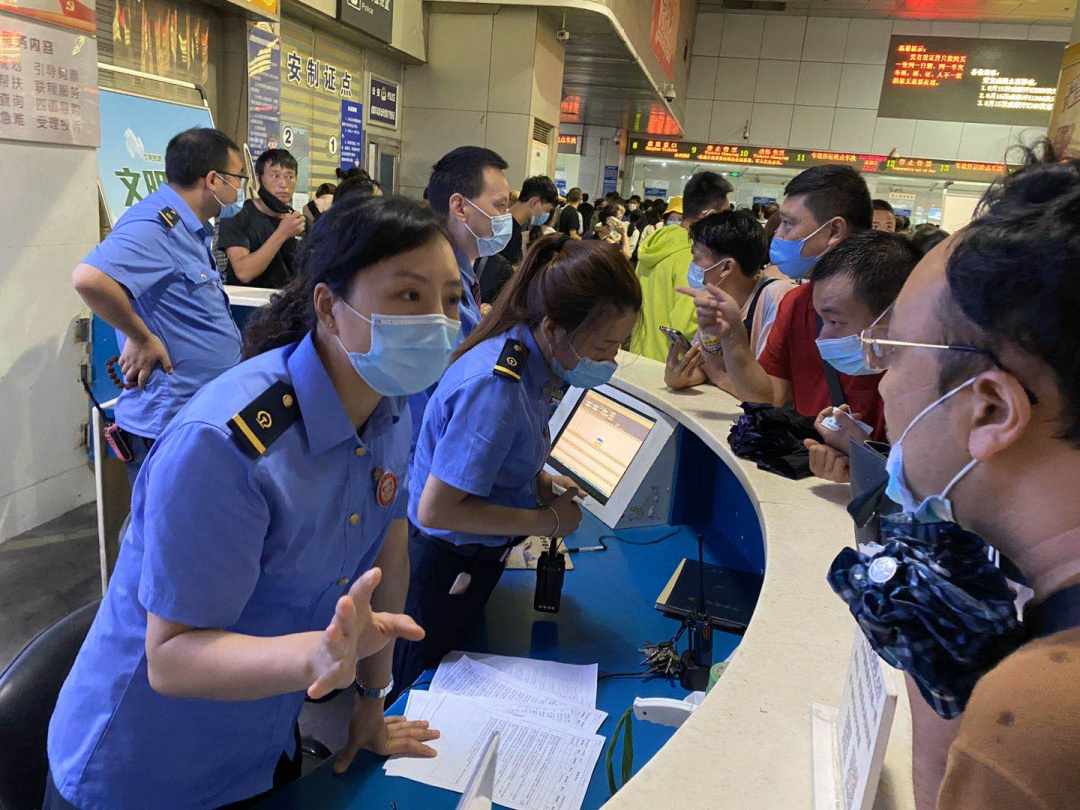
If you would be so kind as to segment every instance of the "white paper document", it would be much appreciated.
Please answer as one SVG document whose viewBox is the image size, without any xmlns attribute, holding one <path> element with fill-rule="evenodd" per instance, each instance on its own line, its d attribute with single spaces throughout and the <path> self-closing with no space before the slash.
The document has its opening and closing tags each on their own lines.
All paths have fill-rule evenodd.
<svg viewBox="0 0 1080 810">
<path fill-rule="evenodd" d="M 497 803 L 516 810 L 580 810 L 594 768 L 605 741 L 604 737 L 535 723 L 492 711 L 487 701 L 477 701 L 452 694 L 411 691 L 404 715 L 411 720 L 427 720 L 432 728 L 440 729 L 441 737 L 429 743 L 439 754 L 433 759 L 397 758 L 388 760 L 384 767 L 387 774 L 455 791 L 463 791 L 493 733 L 499 734 L 496 764 L 494 798 Z"/>
<path fill-rule="evenodd" d="M 444 658 L 430 687 L 431 693 L 449 693 L 481 700 L 489 704 L 492 710 L 524 719 L 563 726 L 585 733 L 595 733 L 606 717 L 606 713 L 592 708 L 564 701 L 550 694 L 536 690 L 528 684 L 467 656 L 463 656 L 449 665 Z"/>
<path fill-rule="evenodd" d="M 596 705 L 598 670 L 597 664 L 577 665 L 542 660 L 472 652 L 452 651 L 445 656 L 433 680 L 432 691 L 440 691 L 437 687 L 444 666 L 451 668 L 463 655 L 491 667 L 536 689 L 553 695 L 564 701 L 592 708 Z"/>
</svg>

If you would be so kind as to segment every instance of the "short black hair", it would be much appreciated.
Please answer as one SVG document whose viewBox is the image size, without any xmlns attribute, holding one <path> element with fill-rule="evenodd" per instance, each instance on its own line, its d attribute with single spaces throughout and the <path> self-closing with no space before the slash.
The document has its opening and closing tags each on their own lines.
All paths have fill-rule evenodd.
<svg viewBox="0 0 1080 810">
<path fill-rule="evenodd" d="M 542 203 L 558 204 L 558 191 L 552 180 L 548 176 L 538 175 L 528 178 L 523 182 L 519 196 L 519 201 L 525 202 L 534 197 L 539 197 Z"/>
<path fill-rule="evenodd" d="M 894 300 L 921 256 L 908 239 L 890 232 L 867 230 L 854 234 L 823 255 L 811 272 L 811 279 L 815 284 L 838 275 L 846 274 L 852 277 L 854 296 L 876 316 L 885 310 Z"/>
<path fill-rule="evenodd" d="M 583 197 L 583 193 L 579 187 L 572 187 L 566 194 L 565 199 L 569 202 L 578 203 L 582 201 Z"/>
<path fill-rule="evenodd" d="M 895 216 L 895 212 L 890 203 L 882 199 L 872 199 L 872 211 L 885 211 Z"/>
<path fill-rule="evenodd" d="M 182 188 L 189 188 L 212 171 L 223 172 L 227 166 L 230 152 L 242 153 L 239 146 L 219 129 L 195 127 L 178 133 L 167 144 L 165 158 L 165 169 L 167 181 Z"/>
<path fill-rule="evenodd" d="M 946 268 L 952 317 L 946 323 L 946 339 L 987 349 L 1000 358 L 1005 348 L 1018 349 L 1048 367 L 1064 401 L 1060 437 L 1080 449 L 1080 300 L 1080 159 L 1057 161 L 1054 151 L 1046 142 L 1036 151 L 1026 150 L 1021 168 L 991 186 L 976 212 L 976 218 L 958 234 Z M 948 366 L 966 364 L 959 356 L 942 363 L 943 380 Z M 957 356 L 968 353 L 946 352 Z"/>
<path fill-rule="evenodd" d="M 465 146 L 454 149 L 445 155 L 434 165 L 428 185 L 428 200 L 433 210 L 444 216 L 449 213 L 449 198 L 457 192 L 470 199 L 482 193 L 484 186 L 484 172 L 488 167 L 503 171 L 508 168 L 508 163 L 497 153 L 487 148 L 475 146 Z"/>
<path fill-rule="evenodd" d="M 317 197 L 323 196 L 328 194 L 333 195 L 337 187 L 334 183 L 325 182 L 320 184 L 317 188 L 314 196 Z"/>
<path fill-rule="evenodd" d="M 582 201 L 584 202 L 588 202 L 589 196 L 589 194 L 585 192 L 582 192 Z"/>
<path fill-rule="evenodd" d="M 298 171 L 298 164 L 296 158 L 286 149 L 275 148 L 265 150 L 257 159 L 255 165 L 255 170 L 256 176 L 260 178 L 265 170 L 274 166 L 279 166 L 285 169 L 293 171 L 294 173 Z"/>
<path fill-rule="evenodd" d="M 683 215 L 687 218 L 697 218 L 702 212 L 723 202 L 732 191 L 733 187 L 723 176 L 716 172 L 708 171 L 702 171 L 694 174 L 686 184 L 683 191 Z"/>
<path fill-rule="evenodd" d="M 693 242 L 700 243 L 715 255 L 735 258 L 745 276 L 752 277 L 765 265 L 766 253 L 762 227 L 752 213 L 746 210 L 715 212 L 695 222 L 690 228 L 690 237 Z"/>
<path fill-rule="evenodd" d="M 790 181 L 785 189 L 785 195 L 789 197 L 805 195 L 805 204 L 820 225 L 835 217 L 842 217 L 853 231 L 870 230 L 872 223 L 872 206 L 869 192 L 865 181 L 857 171 L 849 166 L 832 164 L 808 168 Z"/>
<path fill-rule="evenodd" d="M 637 202 L 639 205 L 642 203 L 642 199 L 640 195 L 634 194 L 630 196 L 629 201 Z"/>
<path fill-rule="evenodd" d="M 921 255 L 925 255 L 936 246 L 949 237 L 949 232 L 929 223 L 923 223 L 917 227 L 915 231 L 909 238 L 915 248 L 919 251 Z"/>
</svg>

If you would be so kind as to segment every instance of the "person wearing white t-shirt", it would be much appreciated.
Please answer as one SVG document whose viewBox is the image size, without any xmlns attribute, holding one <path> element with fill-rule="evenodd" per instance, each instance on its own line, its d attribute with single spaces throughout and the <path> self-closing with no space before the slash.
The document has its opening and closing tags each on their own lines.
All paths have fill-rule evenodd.
<svg viewBox="0 0 1080 810">
<path fill-rule="evenodd" d="M 720 287 L 739 303 L 754 354 L 758 356 L 764 351 L 782 297 L 796 286 L 789 280 L 773 278 L 761 271 L 767 260 L 762 227 L 749 210 L 728 211 L 709 215 L 695 223 L 690 230 L 693 261 L 689 267 L 688 279 L 692 287 L 700 288 L 707 284 Z M 665 382 L 672 389 L 683 389 L 708 382 L 733 393 L 720 344 L 704 344 L 696 334 L 692 345 L 676 336 L 672 337 L 665 370 Z"/>
</svg>

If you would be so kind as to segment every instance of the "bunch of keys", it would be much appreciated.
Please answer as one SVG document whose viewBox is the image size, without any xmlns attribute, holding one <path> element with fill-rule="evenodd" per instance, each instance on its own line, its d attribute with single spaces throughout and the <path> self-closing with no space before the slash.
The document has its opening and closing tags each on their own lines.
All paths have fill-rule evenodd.
<svg viewBox="0 0 1080 810">
<path fill-rule="evenodd" d="M 671 640 L 654 644 L 647 644 L 640 648 L 640 652 L 645 656 L 641 663 L 652 672 L 665 677 L 675 677 L 679 674 L 680 666 L 680 657 L 675 648 L 675 641 Z"/>
</svg>

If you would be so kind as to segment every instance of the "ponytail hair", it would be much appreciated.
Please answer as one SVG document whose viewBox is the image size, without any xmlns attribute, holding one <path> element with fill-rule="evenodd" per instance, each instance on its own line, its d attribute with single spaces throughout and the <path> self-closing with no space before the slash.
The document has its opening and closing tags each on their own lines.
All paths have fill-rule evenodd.
<svg viewBox="0 0 1080 810">
<path fill-rule="evenodd" d="M 610 311 L 641 313 L 642 293 L 639 281 L 625 256 L 617 246 L 598 240 L 573 240 L 564 235 L 551 235 L 541 239 L 531 247 L 521 267 L 504 287 L 489 313 L 454 353 L 453 361 L 480 342 L 503 333 L 520 324 L 535 328 L 546 317 L 570 334 L 587 322 L 594 313 Z"/>
<path fill-rule="evenodd" d="M 265 306 L 256 310 L 249 318 L 244 332 L 244 353 L 245 359 L 300 340 L 315 328 L 314 288 L 324 282 L 337 297 L 347 298 L 355 277 L 367 268 L 384 260 L 421 247 L 438 238 L 446 238 L 445 229 L 433 212 L 414 201 L 401 197 L 349 197 L 334 204 L 316 221 L 303 242 L 298 275 Z"/>
</svg>

